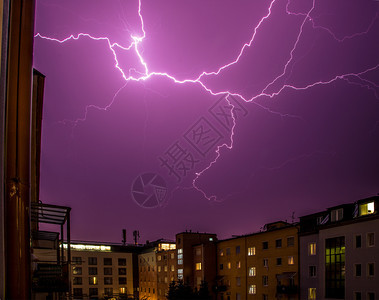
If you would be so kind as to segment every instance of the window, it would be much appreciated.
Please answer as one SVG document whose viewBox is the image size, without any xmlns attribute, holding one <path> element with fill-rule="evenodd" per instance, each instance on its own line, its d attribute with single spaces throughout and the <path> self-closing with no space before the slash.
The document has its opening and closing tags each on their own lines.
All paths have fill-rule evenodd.
<svg viewBox="0 0 379 300">
<path fill-rule="evenodd" d="M 223 270 L 223 264 L 220 264 L 219 267 L 220 270 Z"/>
<path fill-rule="evenodd" d="M 164 271 L 167 272 L 168 270 L 168 266 L 166 264 L 164 267 Z"/>
<path fill-rule="evenodd" d="M 182 259 L 178 259 L 178 265 L 182 265 L 183 264 L 183 260 Z"/>
<path fill-rule="evenodd" d="M 361 248 L 362 242 L 361 235 L 356 235 L 355 238 L 355 247 L 357 248 Z"/>
<path fill-rule="evenodd" d="M 281 264 L 282 266 L 282 258 L 276 258 L 276 265 L 280 266 Z"/>
<path fill-rule="evenodd" d="M 112 275 L 112 268 L 110 267 L 105 267 L 104 270 L 104 275 Z"/>
<path fill-rule="evenodd" d="M 340 209 L 336 209 L 331 211 L 331 222 L 334 222 L 339 221 L 343 219 L 343 210 L 341 207 Z"/>
<path fill-rule="evenodd" d="M 88 257 L 88 265 L 97 265 L 97 257 Z"/>
<path fill-rule="evenodd" d="M 126 258 L 118 258 L 118 265 L 121 266 L 126 266 Z"/>
<path fill-rule="evenodd" d="M 311 278 L 315 278 L 316 276 L 316 266 L 309 266 L 309 277 Z"/>
<path fill-rule="evenodd" d="M 118 268 L 118 275 L 126 275 L 126 268 Z"/>
<path fill-rule="evenodd" d="M 354 292 L 354 300 L 362 300 L 362 297 L 361 292 Z"/>
<path fill-rule="evenodd" d="M 230 269 L 231 269 L 231 262 L 228 262 L 227 264 L 227 268 Z"/>
<path fill-rule="evenodd" d="M 249 276 L 252 277 L 256 276 L 256 267 L 250 267 L 249 270 Z"/>
<path fill-rule="evenodd" d="M 72 263 L 75 264 L 79 265 L 82 264 L 82 258 L 80 257 L 72 257 Z"/>
<path fill-rule="evenodd" d="M 295 240 L 293 236 L 291 237 L 287 237 L 287 247 L 291 247 L 295 245 L 294 244 Z"/>
<path fill-rule="evenodd" d="M 98 294 L 98 288 L 89 288 L 89 294 L 90 298 L 92 296 L 97 296 Z"/>
<path fill-rule="evenodd" d="M 108 296 L 113 296 L 113 288 L 104 288 L 104 294 Z"/>
<path fill-rule="evenodd" d="M 160 261 L 161 261 L 162 258 L 161 255 L 158 255 L 157 260 Z"/>
<path fill-rule="evenodd" d="M 344 299 L 345 297 L 345 240 L 344 235 L 340 237 L 332 238 L 325 240 L 325 298 L 329 298 Z"/>
<path fill-rule="evenodd" d="M 74 277 L 73 280 L 73 285 L 82 285 L 82 277 Z"/>
<path fill-rule="evenodd" d="M 104 258 L 103 263 L 104 261 L 104 265 L 112 265 L 112 258 Z"/>
<path fill-rule="evenodd" d="M 367 295 L 368 300 L 375 300 L 375 293 L 371 292 L 368 292 Z"/>
<path fill-rule="evenodd" d="M 262 243 L 262 249 L 265 249 L 263 250 L 268 249 L 268 241 L 266 241 Z"/>
<path fill-rule="evenodd" d="M 201 284 L 201 280 L 202 282 L 201 278 L 202 279 L 201 277 L 197 277 L 196 280 L 197 286 L 200 286 Z"/>
<path fill-rule="evenodd" d="M 236 264 L 236 268 L 239 269 L 241 268 L 241 261 L 237 261 Z"/>
<path fill-rule="evenodd" d="M 264 275 L 263 277 L 262 275 L 262 282 L 263 286 L 268 286 L 268 276 Z"/>
<path fill-rule="evenodd" d="M 104 277 L 104 285 L 112 285 L 113 283 L 112 277 Z"/>
<path fill-rule="evenodd" d="M 369 247 L 373 247 L 375 244 L 375 237 L 374 233 L 368 233 L 367 236 L 367 246 Z"/>
<path fill-rule="evenodd" d="M 175 257 L 175 253 L 171 253 L 170 255 L 171 259 L 174 259 Z"/>
<path fill-rule="evenodd" d="M 355 267 L 354 266 L 355 272 L 355 276 L 360 277 L 361 275 L 361 270 L 362 272 L 361 268 L 361 264 L 356 264 L 354 265 Z"/>
<path fill-rule="evenodd" d="M 82 267 L 75 267 L 74 265 L 73 270 L 73 275 L 82 275 Z"/>
<path fill-rule="evenodd" d="M 263 294 L 262 297 L 263 300 L 268 300 L 268 295 L 267 294 Z"/>
<path fill-rule="evenodd" d="M 174 272 L 175 270 L 175 266 L 173 265 L 171 265 L 171 271 Z"/>
<path fill-rule="evenodd" d="M 316 300 L 316 288 L 308 288 L 308 300 Z"/>
<path fill-rule="evenodd" d="M 360 216 L 374 213 L 375 211 L 375 202 L 371 202 L 367 203 L 359 205 L 359 214 Z"/>
<path fill-rule="evenodd" d="M 236 286 L 241 286 L 241 277 L 236 277 Z"/>
<path fill-rule="evenodd" d="M 201 254 L 201 248 L 196 248 L 196 256 L 200 256 Z"/>
<path fill-rule="evenodd" d="M 236 246 L 236 254 L 240 254 L 240 246 Z"/>
<path fill-rule="evenodd" d="M 288 265 L 294 265 L 294 257 L 293 256 L 289 256 L 288 259 Z"/>
<path fill-rule="evenodd" d="M 97 267 L 89 267 L 88 270 L 88 274 L 91 275 L 97 275 Z"/>
<path fill-rule="evenodd" d="M 282 239 L 277 239 L 275 242 L 276 249 L 277 248 L 281 248 L 282 246 Z"/>
<path fill-rule="evenodd" d="M 82 297 L 83 293 L 82 295 L 82 288 L 73 288 L 73 291 L 74 297 Z"/>
<path fill-rule="evenodd" d="M 368 263 L 367 266 L 367 275 L 371 277 L 375 275 L 375 264 L 373 263 Z"/>
<path fill-rule="evenodd" d="M 178 278 L 179 280 L 183 279 L 183 269 L 178 269 Z"/>
<path fill-rule="evenodd" d="M 89 284 L 92 285 L 97 285 L 98 283 L 97 277 L 89 277 Z"/>
<path fill-rule="evenodd" d="M 161 266 L 158 266 L 158 272 L 161 272 Z"/>
<path fill-rule="evenodd" d="M 202 268 L 202 264 L 200 263 L 196 263 L 195 268 L 197 270 L 201 270 Z"/>
<path fill-rule="evenodd" d="M 263 265 L 264 267 L 268 267 L 268 259 L 266 258 L 264 259 L 263 260 Z"/>
<path fill-rule="evenodd" d="M 250 285 L 249 288 L 248 293 L 251 294 L 256 294 L 256 285 Z"/>
<path fill-rule="evenodd" d="M 119 289 L 119 293 L 122 294 L 126 294 L 126 288 L 124 287 L 120 287 Z"/>
<path fill-rule="evenodd" d="M 168 283 L 168 277 L 166 275 L 164 278 L 164 283 Z"/>
<path fill-rule="evenodd" d="M 316 243 L 314 242 L 310 243 L 308 245 L 308 255 L 316 255 Z"/>
<path fill-rule="evenodd" d="M 219 254 L 221 255 L 219 256 L 224 256 L 224 254 L 223 250 L 220 250 Z"/>
<path fill-rule="evenodd" d="M 126 277 L 119 277 L 118 279 L 118 283 L 121 284 L 126 284 L 127 282 Z"/>
<path fill-rule="evenodd" d="M 236 293 L 236 300 L 241 300 L 241 294 L 240 293 Z"/>
<path fill-rule="evenodd" d="M 230 255 L 231 253 L 231 249 L 230 248 L 226 248 L 226 255 Z"/>
<path fill-rule="evenodd" d="M 249 247 L 248 250 L 248 256 L 252 256 L 256 254 L 256 248 L 254 247 Z"/>
</svg>

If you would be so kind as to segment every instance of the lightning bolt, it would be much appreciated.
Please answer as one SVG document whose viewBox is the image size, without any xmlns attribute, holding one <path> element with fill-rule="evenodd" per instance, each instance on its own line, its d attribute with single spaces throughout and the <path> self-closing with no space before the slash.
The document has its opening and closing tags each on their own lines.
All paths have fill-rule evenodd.
<svg viewBox="0 0 379 300">
<path fill-rule="evenodd" d="M 368 27 L 364 31 L 340 38 L 328 28 L 317 24 L 312 15 L 317 0 L 313 0 L 311 8 L 305 13 L 301 12 L 294 12 L 290 10 L 290 0 L 287 1 L 286 9 L 286 13 L 292 16 L 303 18 L 295 40 L 281 72 L 258 93 L 250 97 L 245 97 L 242 95 L 229 90 L 215 90 L 211 88 L 204 83 L 205 78 L 219 75 L 224 71 L 232 66 L 237 64 L 248 48 L 252 47 L 259 31 L 262 25 L 269 20 L 275 5 L 279 0 L 271 0 L 265 15 L 259 21 L 252 31 L 251 37 L 249 41 L 243 44 L 237 56 L 225 64 L 213 71 L 204 71 L 195 78 L 180 80 L 165 72 L 151 72 L 141 50 L 141 44 L 146 37 L 145 25 L 142 13 L 142 0 L 138 0 L 138 14 L 141 25 L 141 35 L 136 35 L 130 34 L 131 42 L 127 45 L 122 45 L 116 42 L 112 43 L 108 37 L 96 37 L 86 33 L 80 33 L 75 36 L 71 35 L 63 39 L 59 39 L 50 37 L 37 33 L 34 37 L 62 44 L 72 40 L 76 41 L 80 39 L 88 38 L 97 42 L 102 42 L 106 44 L 113 55 L 114 61 L 114 66 L 119 72 L 126 83 L 117 91 L 112 99 L 106 106 L 102 107 L 94 105 L 88 105 L 85 107 L 84 116 L 74 121 L 66 120 L 62 121 L 64 124 L 71 123 L 75 126 L 80 122 L 85 121 L 90 109 L 96 109 L 105 111 L 111 107 L 120 91 L 125 88 L 128 82 L 133 81 L 145 81 L 154 76 L 160 76 L 168 78 L 177 84 L 194 84 L 199 85 L 208 93 L 214 96 L 221 95 L 226 95 L 226 100 L 232 108 L 231 113 L 233 124 L 230 136 L 230 142 L 218 145 L 215 151 L 216 157 L 202 170 L 196 173 L 192 183 L 192 187 L 202 194 L 207 200 L 216 200 L 216 195 L 207 195 L 197 184 L 198 179 L 215 164 L 221 155 L 220 150 L 224 148 L 231 150 L 233 147 L 233 141 L 236 123 L 236 119 L 235 108 L 229 98 L 230 95 L 242 99 L 243 101 L 252 103 L 269 112 L 284 117 L 288 117 L 302 119 L 300 116 L 285 114 L 272 110 L 256 101 L 260 98 L 273 98 L 281 94 L 284 90 L 289 89 L 298 91 L 310 89 L 319 85 L 328 85 L 338 80 L 344 80 L 349 84 L 358 85 L 363 88 L 370 89 L 378 100 L 378 96 L 376 90 L 379 86 L 378 84 L 363 77 L 366 73 L 379 69 L 379 64 L 356 73 L 349 73 L 336 75 L 327 80 L 314 82 L 303 86 L 297 86 L 283 83 L 280 87 L 272 91 L 268 91 L 288 73 L 288 69 L 294 58 L 294 54 L 301 39 L 304 33 L 304 28 L 310 24 L 314 30 L 322 30 L 328 33 L 337 42 L 342 43 L 347 40 L 355 38 L 366 34 L 371 30 L 378 18 L 378 12 L 374 17 Z M 133 67 L 126 72 L 121 68 L 117 56 L 116 49 L 124 51 L 134 51 L 144 72 L 136 71 Z"/>
</svg>

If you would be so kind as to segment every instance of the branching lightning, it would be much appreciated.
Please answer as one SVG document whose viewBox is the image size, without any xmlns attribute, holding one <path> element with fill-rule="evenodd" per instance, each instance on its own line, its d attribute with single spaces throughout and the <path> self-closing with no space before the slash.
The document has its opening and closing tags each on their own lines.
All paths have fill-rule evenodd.
<svg viewBox="0 0 379 300">
<path fill-rule="evenodd" d="M 301 12 L 292 12 L 289 8 L 290 4 L 290 0 L 288 0 L 286 7 L 286 13 L 291 16 L 303 18 L 294 43 L 288 55 L 288 59 L 283 66 L 282 72 L 274 78 L 263 88 L 261 92 L 248 98 L 238 93 L 228 90 L 216 90 L 211 88 L 204 83 L 204 78 L 211 76 L 218 76 L 225 70 L 238 63 L 240 59 L 248 48 L 253 46 L 256 37 L 262 24 L 269 21 L 275 4 L 281 0 L 271 0 L 265 15 L 259 21 L 253 29 L 250 40 L 243 45 L 236 57 L 213 71 L 203 71 L 198 77 L 179 80 L 173 76 L 165 72 L 151 72 L 140 50 L 141 44 L 147 36 L 142 13 L 142 0 L 138 0 L 138 14 L 140 21 L 141 31 L 142 35 L 136 35 L 130 34 L 130 44 L 126 46 L 116 42 L 112 43 L 108 37 L 96 37 L 86 33 L 80 33 L 76 36 L 72 35 L 61 40 L 36 33 L 35 38 L 43 39 L 62 44 L 72 40 L 76 41 L 87 38 L 100 43 L 104 42 L 112 53 L 115 62 L 114 67 L 118 70 L 125 81 L 125 85 L 120 88 L 115 94 L 110 103 L 104 107 L 100 107 L 95 105 L 87 105 L 85 108 L 84 116 L 74 121 L 64 120 L 63 123 L 71 123 L 75 126 L 80 122 L 85 121 L 90 109 L 107 110 L 114 102 L 119 92 L 131 81 L 145 81 L 154 76 L 160 76 L 168 78 L 177 84 L 195 84 L 199 85 L 208 93 L 212 95 L 226 95 L 226 100 L 232 108 L 231 113 L 233 124 L 230 136 L 230 142 L 218 145 L 215 151 L 216 157 L 209 163 L 207 167 L 194 174 L 196 175 L 192 182 L 192 187 L 198 191 L 208 200 L 215 200 L 217 196 L 213 195 L 209 196 L 200 188 L 196 184 L 198 179 L 217 162 L 220 156 L 220 151 L 222 148 L 233 149 L 233 139 L 236 125 L 235 108 L 229 98 L 230 95 L 238 98 L 246 102 L 251 102 L 263 109 L 271 113 L 276 114 L 282 117 L 289 117 L 303 119 L 299 116 L 276 112 L 256 102 L 257 99 L 263 97 L 273 98 L 277 96 L 287 89 L 297 90 L 298 91 L 310 89 L 316 86 L 323 85 L 327 85 L 338 80 L 344 80 L 349 84 L 353 84 L 370 90 L 374 93 L 376 98 L 379 99 L 376 90 L 379 86 L 378 84 L 369 80 L 363 78 L 363 74 L 379 69 L 379 64 L 357 73 L 349 73 L 336 75 L 328 80 L 314 82 L 303 86 L 297 86 L 283 83 L 276 91 L 269 91 L 271 87 L 288 73 L 288 68 L 294 58 L 294 54 L 301 39 L 304 33 L 303 29 L 310 24 L 314 30 L 322 30 L 326 32 L 337 42 L 342 43 L 347 40 L 355 38 L 366 34 L 371 30 L 378 18 L 378 13 L 373 19 L 365 31 L 356 33 L 340 38 L 328 28 L 317 24 L 312 15 L 317 0 L 313 0 L 311 8 L 305 13 Z M 138 72 L 134 69 L 124 71 L 120 66 L 116 51 L 116 49 L 124 51 L 134 51 L 144 72 Z"/>
</svg>

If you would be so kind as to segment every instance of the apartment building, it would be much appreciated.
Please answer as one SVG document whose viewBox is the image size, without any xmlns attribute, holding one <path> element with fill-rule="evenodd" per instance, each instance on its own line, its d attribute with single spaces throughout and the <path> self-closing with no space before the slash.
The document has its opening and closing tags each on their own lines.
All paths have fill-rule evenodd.
<svg viewBox="0 0 379 300">
<path fill-rule="evenodd" d="M 259 299 L 299 299 L 298 294 L 299 279 L 298 232 L 298 226 L 281 221 L 273 223 L 266 224 L 263 231 L 219 241 L 217 245 L 217 295 L 217 299 L 226 300 Z"/>
<path fill-rule="evenodd" d="M 299 238 L 301 259 L 300 263 L 301 267 L 300 275 L 301 281 L 301 299 L 338 299 L 369 300 L 378 299 L 379 295 L 378 274 L 378 265 L 379 255 L 378 244 L 376 240 L 379 235 L 379 216 L 378 212 L 379 196 L 358 200 L 357 202 L 333 207 L 318 213 L 301 217 Z"/>
<path fill-rule="evenodd" d="M 177 280 L 178 273 L 177 272 L 177 253 L 175 244 L 170 244 L 170 247 L 160 248 L 157 252 L 157 265 L 158 271 L 157 276 L 158 286 L 157 284 L 158 292 L 158 300 L 167 300 L 166 296 L 168 292 L 170 282 Z"/>
</svg>

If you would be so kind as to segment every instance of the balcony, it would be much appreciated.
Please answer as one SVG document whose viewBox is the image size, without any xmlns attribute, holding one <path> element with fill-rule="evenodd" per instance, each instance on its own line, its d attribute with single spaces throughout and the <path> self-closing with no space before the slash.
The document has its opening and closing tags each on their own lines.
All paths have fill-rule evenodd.
<svg viewBox="0 0 379 300">
<path fill-rule="evenodd" d="M 59 264 L 48 262 L 37 263 L 36 269 L 33 274 L 32 288 L 34 292 L 69 292 L 68 271 L 68 263 L 63 264 Z"/>
<path fill-rule="evenodd" d="M 288 295 L 297 294 L 298 292 L 298 286 L 294 285 L 277 285 L 277 294 L 284 294 Z"/>
</svg>

